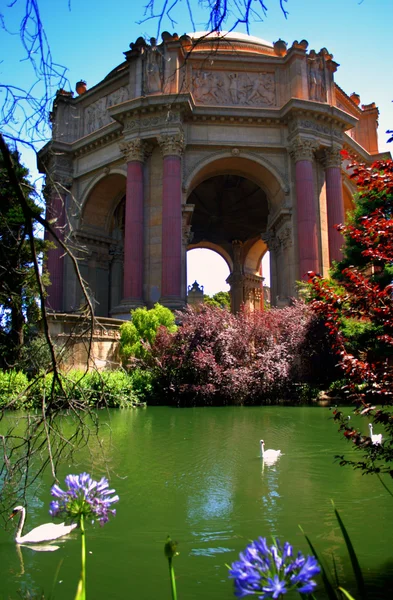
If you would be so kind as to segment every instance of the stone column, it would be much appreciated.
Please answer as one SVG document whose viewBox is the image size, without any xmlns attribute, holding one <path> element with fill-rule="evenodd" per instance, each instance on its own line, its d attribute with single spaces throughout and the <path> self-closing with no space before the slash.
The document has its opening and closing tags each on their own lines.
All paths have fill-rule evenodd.
<svg viewBox="0 0 393 600">
<path fill-rule="evenodd" d="M 47 288 L 47 292 L 46 305 L 48 309 L 57 312 L 61 312 L 63 308 L 64 274 L 64 260 L 65 250 L 46 229 L 45 234 L 45 240 L 50 241 L 55 247 L 50 248 L 47 253 L 46 267 L 49 273 L 50 284 Z M 65 237 L 66 219 L 66 198 L 72 183 L 71 178 L 63 178 L 57 177 L 55 182 L 47 186 L 44 194 L 46 198 L 46 219 L 51 225 L 60 240 L 64 241 Z"/>
<path fill-rule="evenodd" d="M 229 276 L 226 281 L 230 285 L 231 305 L 231 312 L 235 314 L 239 312 L 244 302 L 244 291 L 243 258 L 242 254 L 243 252 L 243 243 L 239 240 L 232 240 L 233 258 L 233 267 L 232 272 Z"/>
<path fill-rule="evenodd" d="M 182 262 L 181 258 L 182 246 L 182 186 L 181 159 L 184 148 L 184 135 L 180 132 L 176 134 L 164 134 L 157 137 L 162 150 L 163 158 L 162 202 L 162 258 L 161 303 L 171 308 L 179 308 L 184 305 L 185 301 L 182 297 Z"/>
<path fill-rule="evenodd" d="M 290 152 L 296 163 L 296 173 L 297 225 L 299 256 L 299 279 L 307 279 L 307 271 L 319 272 L 318 226 L 317 225 L 317 210 L 314 184 L 313 167 L 314 152 L 316 148 L 315 144 L 312 140 L 297 138 L 291 144 Z"/>
<path fill-rule="evenodd" d="M 342 188 L 341 167 L 342 158 L 338 147 L 325 149 L 324 162 L 326 181 L 326 196 L 327 210 L 328 230 L 329 252 L 329 258 L 330 264 L 334 261 L 340 261 L 342 257 L 341 248 L 344 242 L 342 234 L 336 230 L 335 225 L 344 224 L 344 205 Z"/>
<path fill-rule="evenodd" d="M 121 303 L 133 308 L 143 305 L 143 267 L 144 245 L 144 161 L 149 152 L 150 148 L 142 139 L 136 139 L 129 142 L 120 143 L 120 148 L 127 161 L 127 172 L 125 218 L 124 259 L 123 299 Z"/>
</svg>

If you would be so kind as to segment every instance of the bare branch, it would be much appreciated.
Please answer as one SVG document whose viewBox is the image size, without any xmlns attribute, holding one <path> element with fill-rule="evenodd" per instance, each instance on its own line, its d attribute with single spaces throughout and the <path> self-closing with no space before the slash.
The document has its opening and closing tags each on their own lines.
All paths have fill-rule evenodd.
<svg viewBox="0 0 393 600">
<path fill-rule="evenodd" d="M 249 34 L 251 23 L 263 21 L 267 15 L 268 7 L 265 0 L 198 0 L 198 6 L 207 11 L 206 28 L 210 33 L 217 32 L 221 32 L 224 28 L 228 31 L 232 31 L 240 24 L 244 24 Z M 157 20 L 157 39 L 162 31 L 162 25 L 165 18 L 168 19 L 173 28 L 176 24 L 176 20 L 174 14 L 176 9 L 180 10 L 181 0 L 151 0 L 145 5 L 144 18 L 137 22 L 140 24 L 152 20 Z M 194 12 L 191 4 L 191 0 L 186 0 L 187 9 L 192 30 L 196 31 Z M 287 18 L 289 14 L 284 5 L 289 0 L 279 0 L 279 4 L 284 17 Z"/>
</svg>

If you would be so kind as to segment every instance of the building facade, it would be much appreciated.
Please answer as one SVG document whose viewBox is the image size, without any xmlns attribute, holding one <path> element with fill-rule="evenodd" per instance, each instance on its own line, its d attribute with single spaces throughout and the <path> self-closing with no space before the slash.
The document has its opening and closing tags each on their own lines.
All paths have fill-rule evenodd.
<svg viewBox="0 0 393 600">
<path fill-rule="evenodd" d="M 288 45 L 280 40 L 273 44 L 242 34 L 205 35 L 201 33 L 181 36 L 164 32 L 160 44 L 139 37 L 125 54 L 125 61 L 89 90 L 84 82 L 77 82 L 77 96 L 59 89 L 52 112 L 53 138 L 39 154 L 40 169 L 46 174 L 47 215 L 60 238 L 70 245 L 98 316 L 127 319 L 132 308 L 160 303 L 174 309 L 183 307 L 187 298 L 186 251 L 198 247 L 216 250 L 229 265 L 232 308 L 236 312 L 243 303 L 254 309 L 262 305 L 261 259 L 268 250 L 271 254 L 271 305 L 284 306 L 296 293 L 296 283 L 312 270 L 326 275 L 332 260 L 339 260 L 342 237 L 333 226 L 344 221 L 346 210 L 352 206 L 353 187 L 347 175 L 341 152 L 344 148 L 368 164 L 378 157 L 377 128 L 378 110 L 374 104 L 362 105 L 356 93 L 349 96 L 333 82 L 338 65 L 326 48 L 310 51 L 305 40 Z M 48 261 L 51 283 L 48 289 L 48 305 L 54 312 L 73 313 L 85 302 L 72 259 L 58 246 L 49 250 Z"/>
</svg>

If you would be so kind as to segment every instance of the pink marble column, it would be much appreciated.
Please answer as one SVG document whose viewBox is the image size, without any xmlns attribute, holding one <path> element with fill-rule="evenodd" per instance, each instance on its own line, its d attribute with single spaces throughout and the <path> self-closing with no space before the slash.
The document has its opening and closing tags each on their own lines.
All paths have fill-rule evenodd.
<svg viewBox="0 0 393 600">
<path fill-rule="evenodd" d="M 49 273 L 50 283 L 47 289 L 46 305 L 48 309 L 58 312 L 63 310 L 64 271 L 64 249 L 57 243 L 52 235 L 46 229 L 45 234 L 45 240 L 49 241 L 56 246 L 50 248 L 47 253 L 46 267 Z M 47 198 L 46 215 L 46 219 L 51 225 L 60 239 L 64 241 L 66 220 L 65 215 L 65 210 L 66 192 L 59 187 L 54 186 L 50 190 Z"/>
<path fill-rule="evenodd" d="M 181 255 L 182 245 L 182 206 L 181 157 L 184 145 L 183 136 L 181 133 L 173 135 L 165 135 L 159 136 L 159 142 L 161 146 L 163 155 L 163 180 L 162 203 L 162 268 L 161 301 L 171 307 L 177 307 L 183 304 L 181 283 L 182 279 L 182 259 Z"/>
<path fill-rule="evenodd" d="M 143 305 L 143 274 L 144 240 L 144 172 L 143 164 L 149 147 L 139 138 L 130 142 L 121 143 L 121 149 L 127 160 L 127 173 L 125 219 L 124 254 L 124 273 L 123 296 L 122 304 L 130 304 L 130 308 Z"/>
<path fill-rule="evenodd" d="M 316 201 L 314 188 L 313 161 L 314 145 L 311 140 L 296 140 L 292 145 L 291 152 L 296 164 L 296 170 L 295 174 L 296 180 L 297 216 L 298 243 L 299 255 L 299 279 L 307 279 L 307 271 L 319 272 L 319 260 L 318 237 L 317 216 Z"/>
<path fill-rule="evenodd" d="M 341 248 L 344 242 L 342 234 L 338 232 L 335 225 L 344 224 L 344 205 L 342 188 L 341 169 L 341 155 L 339 149 L 334 148 L 325 150 L 326 197 L 328 226 L 329 254 L 330 265 L 333 261 L 340 261 L 342 257 Z"/>
</svg>

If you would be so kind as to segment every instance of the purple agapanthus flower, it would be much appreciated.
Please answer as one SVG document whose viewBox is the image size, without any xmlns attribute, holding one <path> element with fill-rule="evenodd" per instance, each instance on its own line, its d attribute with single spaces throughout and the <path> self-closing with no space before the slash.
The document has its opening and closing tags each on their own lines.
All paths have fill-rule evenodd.
<svg viewBox="0 0 393 600">
<path fill-rule="evenodd" d="M 109 483 L 107 479 L 103 478 L 99 481 L 93 480 L 88 473 L 83 473 L 79 475 L 68 475 L 65 479 L 67 488 L 64 492 L 57 484 L 52 487 L 51 494 L 57 499 L 50 503 L 50 514 L 54 517 L 61 517 L 74 522 L 80 521 L 81 517 L 93 520 L 98 520 L 101 525 L 105 524 L 109 519 L 109 514 L 116 515 L 116 510 L 110 507 L 119 500 L 119 496 L 115 494 L 115 490 L 109 488 Z"/>
<path fill-rule="evenodd" d="M 320 573 L 320 568 L 314 556 L 304 557 L 300 551 L 294 558 L 292 546 L 286 541 L 282 547 L 279 540 L 275 539 L 273 544 L 269 547 L 265 538 L 260 537 L 247 546 L 244 552 L 240 553 L 238 561 L 233 563 L 229 572 L 229 577 L 234 579 L 235 596 L 239 598 L 249 595 L 256 595 L 260 600 L 269 599 L 276 599 L 293 590 L 306 594 L 312 593 L 316 587 L 313 577 Z"/>
</svg>

